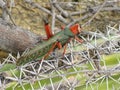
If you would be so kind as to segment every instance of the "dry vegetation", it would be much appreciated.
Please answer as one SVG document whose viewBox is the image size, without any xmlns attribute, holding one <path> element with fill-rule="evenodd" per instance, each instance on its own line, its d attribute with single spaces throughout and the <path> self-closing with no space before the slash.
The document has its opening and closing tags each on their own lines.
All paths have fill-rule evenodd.
<svg viewBox="0 0 120 90">
<path fill-rule="evenodd" d="M 41 35 L 44 35 L 44 28 L 43 19 L 44 17 L 48 17 L 49 21 L 51 21 L 52 17 L 53 16 L 49 15 L 43 11 L 35 7 L 30 5 L 30 4 L 24 2 L 24 0 L 15 0 L 13 7 L 9 7 L 9 10 L 11 10 L 11 14 L 14 21 L 16 25 L 20 26 L 24 28 L 32 31 Z M 117 10 L 109 10 L 109 7 L 119 7 L 120 5 L 120 3 L 118 2 L 114 3 L 111 3 L 114 5 L 108 5 L 108 10 L 100 12 L 95 17 L 90 24 L 88 24 L 84 27 L 87 30 L 94 30 L 98 28 L 100 30 L 104 30 L 106 25 L 108 25 L 110 24 L 114 26 L 114 25 L 119 24 L 120 14 L 120 12 Z M 76 15 L 73 17 L 72 18 L 73 20 L 78 19 L 83 17 L 87 14 L 88 9 L 99 6 L 100 5 L 105 1 L 101 0 L 100 1 L 88 0 L 90 1 L 86 0 L 81 1 L 77 0 L 80 2 L 75 2 L 78 4 L 73 5 L 71 10 L 67 10 L 69 14 L 76 12 L 82 11 L 86 13 L 82 14 L 82 13 Z M 49 10 L 51 10 L 52 9 L 50 4 L 48 0 L 32 0 L 37 3 L 43 7 Z M 66 5 L 69 0 L 61 0 L 59 1 L 58 1 L 63 9 L 66 9 L 67 5 Z M 82 25 L 86 23 L 91 17 L 87 18 L 85 18 L 79 21 L 78 22 Z M 56 20 L 55 27 L 60 28 L 60 25 L 66 25 L 58 20 Z M 71 23 L 71 22 L 68 17 L 64 19 L 70 21 L 67 23 Z M 58 15 L 61 13 L 56 10 L 55 9 L 57 15 L 58 12 Z M 65 1 L 67 3 L 62 3 Z M 53 23 L 51 22 L 50 22 L 51 24 Z"/>
<path fill-rule="evenodd" d="M 86 43 L 80 44 L 76 41 L 69 43 L 67 47 L 67 51 L 64 57 L 59 55 L 57 56 L 58 50 L 54 52 L 52 60 L 45 60 L 40 63 L 35 61 L 26 64 L 22 66 L 16 66 L 17 59 L 10 54 L 0 65 L 0 81 L 3 83 L 0 83 L 0 88 L 5 88 L 8 90 L 13 90 L 14 87 L 17 90 L 21 90 L 31 89 L 52 90 L 91 90 L 95 89 L 102 90 L 114 90 L 119 89 L 120 81 L 120 57 L 119 53 L 120 49 L 120 37 L 118 33 L 120 28 L 120 1 L 118 0 L 61 0 L 31 0 L 33 1 L 31 4 L 30 0 L 15 0 L 15 3 L 10 4 L 12 0 L 8 0 L 8 9 L 11 15 L 10 22 L 11 23 L 33 32 L 39 35 L 39 36 L 46 37 L 44 30 L 43 18 L 47 18 L 54 33 L 58 32 L 62 25 L 68 27 L 71 25 L 77 23 L 81 24 L 84 32 L 82 38 Z M 7 55 L 4 51 L 0 51 L 0 55 L 1 53 L 3 58 Z M 2 16 L 2 8 L 1 10 L 1 18 Z M 58 1 L 54 3 L 52 1 Z M 59 5 L 61 9 L 56 5 Z"/>
</svg>

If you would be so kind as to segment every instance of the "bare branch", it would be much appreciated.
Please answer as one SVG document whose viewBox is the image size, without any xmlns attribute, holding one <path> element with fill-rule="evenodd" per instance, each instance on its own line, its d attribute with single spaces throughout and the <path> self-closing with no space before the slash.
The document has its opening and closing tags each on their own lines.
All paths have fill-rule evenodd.
<svg viewBox="0 0 120 90">
<path fill-rule="evenodd" d="M 55 10 L 53 4 L 51 4 L 51 7 L 52 11 L 51 9 L 52 13 L 52 27 L 51 27 L 54 34 L 55 21 L 56 21 L 55 18 L 56 20 L 55 14 L 56 16 Z M 50 0 L 50 3 L 53 3 L 54 0 Z"/>
<path fill-rule="evenodd" d="M 99 14 L 99 13 L 105 5 L 107 1 L 108 0 L 105 0 L 103 4 L 101 6 L 97 11 L 88 22 L 83 25 L 88 24 Z"/>
<path fill-rule="evenodd" d="M 39 9 L 43 11 L 52 16 L 52 12 L 41 6 L 37 3 L 31 1 L 25 0 L 26 2 L 30 4 L 30 5 Z M 65 24 L 69 23 L 65 20 L 62 20 L 63 19 L 62 16 L 61 17 L 57 16 L 56 17 L 57 19 L 61 21 Z M 61 19 L 61 18 L 62 18 L 62 19 Z"/>
</svg>

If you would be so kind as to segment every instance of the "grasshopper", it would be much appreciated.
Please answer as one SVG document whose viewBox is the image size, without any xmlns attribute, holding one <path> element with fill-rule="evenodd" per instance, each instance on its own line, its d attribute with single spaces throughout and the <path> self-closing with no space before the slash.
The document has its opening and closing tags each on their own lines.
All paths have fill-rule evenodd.
<svg viewBox="0 0 120 90">
<path fill-rule="evenodd" d="M 68 28 L 68 27 L 65 28 L 59 32 L 54 35 L 53 35 L 48 22 L 45 22 L 45 29 L 47 37 L 47 40 L 45 40 L 42 42 L 41 42 L 27 53 L 23 56 L 22 56 L 18 59 L 16 64 L 19 66 L 20 65 L 24 65 L 24 64 L 29 62 L 33 60 L 37 61 L 46 59 L 52 51 L 56 49 L 57 48 L 61 49 L 64 45 L 64 48 L 65 46 L 63 54 L 65 53 L 65 49 L 68 42 L 69 44 L 70 39 L 74 38 L 80 42 L 81 42 L 83 41 L 76 36 L 81 32 L 82 29 L 80 25 L 78 24 L 76 24 Z"/>
</svg>

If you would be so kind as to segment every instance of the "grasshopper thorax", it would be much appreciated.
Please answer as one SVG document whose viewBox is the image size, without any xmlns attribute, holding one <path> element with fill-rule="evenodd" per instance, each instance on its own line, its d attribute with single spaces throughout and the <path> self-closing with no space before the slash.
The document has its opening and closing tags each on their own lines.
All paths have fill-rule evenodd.
<svg viewBox="0 0 120 90">
<path fill-rule="evenodd" d="M 82 29 L 80 25 L 78 24 L 76 24 L 72 26 L 71 25 L 70 29 L 73 34 L 76 35 L 80 33 Z"/>
</svg>

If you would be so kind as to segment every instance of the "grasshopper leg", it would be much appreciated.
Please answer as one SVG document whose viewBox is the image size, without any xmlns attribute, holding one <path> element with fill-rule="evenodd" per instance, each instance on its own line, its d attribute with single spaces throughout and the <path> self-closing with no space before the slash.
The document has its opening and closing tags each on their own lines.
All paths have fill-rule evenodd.
<svg viewBox="0 0 120 90">
<path fill-rule="evenodd" d="M 51 28 L 47 19 L 44 18 L 43 21 L 44 19 L 44 23 L 45 25 L 44 26 L 47 37 L 47 40 L 51 38 L 53 35 Z"/>
<path fill-rule="evenodd" d="M 57 46 L 60 50 L 62 48 L 62 44 L 58 41 Z"/>
<path fill-rule="evenodd" d="M 52 46 L 48 52 L 43 58 L 44 59 L 46 59 L 49 55 L 55 48 L 58 44 L 60 42 L 55 42 Z"/>
<path fill-rule="evenodd" d="M 76 36 L 75 35 L 75 38 L 78 42 L 82 43 L 83 41 L 83 40 L 79 38 Z"/>
<path fill-rule="evenodd" d="M 63 55 L 64 55 L 66 51 L 67 45 L 73 38 L 70 38 L 66 44 L 65 43 L 64 48 Z M 83 40 L 79 38 L 75 35 L 75 39 L 81 43 L 83 42 Z"/>
<path fill-rule="evenodd" d="M 70 38 L 64 46 L 63 57 L 66 52 L 67 44 L 74 38 Z"/>
<path fill-rule="evenodd" d="M 68 44 L 67 42 L 64 46 L 63 57 L 66 51 L 67 45 Z"/>
</svg>

